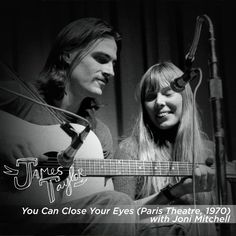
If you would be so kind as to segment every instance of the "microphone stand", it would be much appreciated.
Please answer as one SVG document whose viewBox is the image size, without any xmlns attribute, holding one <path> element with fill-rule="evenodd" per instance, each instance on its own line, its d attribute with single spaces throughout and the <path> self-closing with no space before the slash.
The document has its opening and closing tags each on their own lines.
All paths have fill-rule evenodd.
<svg viewBox="0 0 236 236">
<path fill-rule="evenodd" d="M 218 70 L 217 63 L 218 62 L 215 50 L 215 41 L 214 30 L 213 25 L 211 19 L 206 15 L 198 17 L 206 21 L 209 27 L 210 54 L 208 62 L 209 64 L 209 76 L 210 74 L 209 86 L 211 103 L 213 114 L 214 135 L 215 143 L 215 151 L 216 161 L 217 181 L 218 203 L 221 205 L 227 204 L 227 192 L 226 171 L 226 158 L 224 146 L 224 139 L 225 139 L 224 135 L 223 116 L 222 117 L 223 111 L 223 100 L 222 83 L 220 78 L 218 74 Z"/>
<path fill-rule="evenodd" d="M 216 178 L 217 184 L 217 201 L 218 205 L 227 205 L 227 192 L 226 169 L 226 157 L 224 145 L 225 143 L 224 131 L 223 118 L 223 99 L 222 84 L 221 79 L 218 74 L 218 69 L 217 64 L 218 62 L 215 50 L 215 43 L 214 28 L 211 20 L 207 15 L 197 16 L 194 38 L 190 50 L 186 56 L 185 63 L 187 68 L 191 68 L 192 62 L 193 62 L 198 43 L 203 22 L 207 22 L 209 30 L 210 52 L 208 61 L 209 73 L 210 78 L 209 81 L 209 86 L 210 98 L 213 116 L 214 137 L 215 145 Z M 219 235 L 228 234 L 230 235 L 229 228 L 226 224 L 218 224 L 217 230 Z"/>
<path fill-rule="evenodd" d="M 227 205 L 227 192 L 226 169 L 226 158 L 224 145 L 225 143 L 224 131 L 223 120 L 223 100 L 222 83 L 221 79 L 218 74 L 217 59 L 215 48 L 215 41 L 214 30 L 213 25 L 211 19 L 206 15 L 198 17 L 198 20 L 204 21 L 208 24 L 209 30 L 210 51 L 208 63 L 209 67 L 209 77 L 210 75 L 209 84 L 210 98 L 213 115 L 214 136 L 215 146 L 216 169 L 217 183 L 217 200 L 219 205 Z M 228 228 L 227 224 L 219 224 L 219 234 L 222 235 L 228 233 Z"/>
</svg>

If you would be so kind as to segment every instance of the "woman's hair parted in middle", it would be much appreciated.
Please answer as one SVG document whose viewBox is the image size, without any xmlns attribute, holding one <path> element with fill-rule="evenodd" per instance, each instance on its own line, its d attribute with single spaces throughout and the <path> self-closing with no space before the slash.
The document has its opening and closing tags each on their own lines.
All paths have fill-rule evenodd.
<svg viewBox="0 0 236 236">
<path fill-rule="evenodd" d="M 186 85 L 185 90 L 181 92 L 182 98 L 182 114 L 179 122 L 175 128 L 175 140 L 172 146 L 168 144 L 169 140 L 165 140 L 165 131 L 158 129 L 151 121 L 145 109 L 145 102 L 146 98 L 150 92 L 156 92 L 165 87 L 170 86 L 170 82 L 184 73 L 171 62 L 163 62 L 154 65 L 148 69 L 146 73 L 143 75 L 136 93 L 140 106 L 140 111 L 135 125 L 132 131 L 131 137 L 132 143 L 136 146 L 139 159 L 145 161 L 192 161 L 193 145 L 193 137 L 197 148 L 195 151 L 197 156 L 203 159 L 197 161 L 204 162 L 204 140 L 206 136 L 202 131 L 199 116 L 195 106 L 195 117 L 193 117 L 193 94 L 190 85 Z M 160 177 L 145 177 L 145 183 L 143 184 L 143 188 L 140 194 L 147 195 L 154 189 L 159 192 L 165 183 L 161 183 Z M 128 145 L 125 142 L 120 145 Z M 193 127 L 193 121 L 194 120 L 195 124 Z"/>
</svg>

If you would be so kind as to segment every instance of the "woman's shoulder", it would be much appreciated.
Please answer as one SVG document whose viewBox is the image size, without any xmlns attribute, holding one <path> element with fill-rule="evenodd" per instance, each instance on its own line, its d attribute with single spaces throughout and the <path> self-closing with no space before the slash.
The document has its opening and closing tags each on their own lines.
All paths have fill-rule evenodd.
<svg viewBox="0 0 236 236">
<path fill-rule="evenodd" d="M 209 151 L 214 152 L 215 146 L 214 142 L 208 139 L 206 139 L 205 141 L 204 139 L 204 144 L 206 151 L 208 151 L 211 152 Z"/>
<path fill-rule="evenodd" d="M 130 149 L 128 150 L 132 149 L 137 148 L 137 142 L 135 138 L 131 136 L 127 137 L 126 137 L 121 140 L 119 144 L 119 147 L 122 149 Z"/>
<path fill-rule="evenodd" d="M 205 160 L 210 163 L 213 163 L 215 158 L 215 146 L 214 142 L 208 139 L 207 139 L 205 140 L 204 141 L 204 148 L 205 156 Z"/>
<path fill-rule="evenodd" d="M 120 142 L 117 149 L 115 153 L 115 158 L 118 159 L 137 159 L 138 147 L 137 142 L 134 137 L 129 137 L 125 138 L 121 141 Z"/>
</svg>

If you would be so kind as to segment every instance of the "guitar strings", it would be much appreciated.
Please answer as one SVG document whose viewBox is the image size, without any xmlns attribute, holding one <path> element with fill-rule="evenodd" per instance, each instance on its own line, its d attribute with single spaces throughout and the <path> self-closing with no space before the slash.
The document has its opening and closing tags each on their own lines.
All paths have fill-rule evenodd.
<svg viewBox="0 0 236 236">
<path fill-rule="evenodd" d="M 75 160 L 74 165 L 75 169 L 83 169 L 83 173 L 88 174 L 94 176 L 104 173 L 112 175 L 125 175 L 124 173 L 128 173 L 127 175 L 159 175 L 163 176 L 167 175 L 190 176 L 192 171 L 192 163 L 184 162 L 148 162 L 128 160 L 101 160 L 92 159 L 88 160 Z M 51 161 L 47 163 L 49 168 L 55 166 L 56 161 Z M 44 166 L 37 165 L 39 168 Z M 67 168 L 66 172 L 70 171 Z"/>
</svg>

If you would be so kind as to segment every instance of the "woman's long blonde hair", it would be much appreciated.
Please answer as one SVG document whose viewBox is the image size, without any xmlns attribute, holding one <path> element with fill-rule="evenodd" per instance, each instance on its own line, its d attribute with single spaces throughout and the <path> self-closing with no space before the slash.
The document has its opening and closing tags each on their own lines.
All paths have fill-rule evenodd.
<svg viewBox="0 0 236 236">
<path fill-rule="evenodd" d="M 160 130 L 152 124 L 145 109 L 145 99 L 147 92 L 154 91 L 158 92 L 162 88 L 170 85 L 170 82 L 176 78 L 181 76 L 184 73 L 171 62 L 164 62 L 162 63 L 156 64 L 149 68 L 147 72 L 143 76 L 138 86 L 137 94 L 140 104 L 140 111 L 135 125 L 132 131 L 131 137 L 128 144 L 124 142 L 122 145 L 131 145 L 131 149 L 137 150 L 137 159 L 145 161 L 181 161 L 192 162 L 193 150 L 193 137 L 195 144 L 195 154 L 197 158 L 197 162 L 201 162 L 204 163 L 206 158 L 205 149 L 205 145 L 206 135 L 201 130 L 200 122 L 196 106 L 195 109 L 195 117 L 192 117 L 193 113 L 193 94 L 190 85 L 187 84 L 185 88 L 181 93 L 182 97 L 182 115 L 176 131 L 175 141 L 172 146 L 167 140 L 163 140 L 163 131 Z M 144 197 L 149 195 L 154 192 L 158 192 L 167 184 L 174 181 L 173 178 L 159 177 L 145 177 L 140 193 L 140 197 Z M 195 124 L 193 127 L 193 121 L 194 120 Z"/>
</svg>

